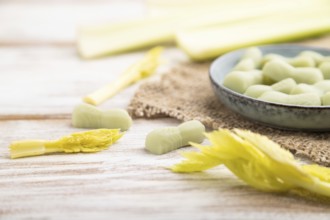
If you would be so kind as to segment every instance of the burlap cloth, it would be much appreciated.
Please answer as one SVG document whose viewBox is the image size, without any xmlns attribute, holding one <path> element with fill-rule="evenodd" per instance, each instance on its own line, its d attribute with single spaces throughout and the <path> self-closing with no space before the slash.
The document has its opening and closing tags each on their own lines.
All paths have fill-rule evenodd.
<svg viewBox="0 0 330 220">
<path fill-rule="evenodd" d="M 306 157 L 312 161 L 325 166 L 330 166 L 330 132 L 317 133 L 296 131 L 289 131 L 268 127 L 248 120 L 234 113 L 223 105 L 214 94 L 209 80 L 208 73 L 209 63 L 199 64 L 190 64 L 181 65 L 176 67 L 164 74 L 157 80 L 153 79 L 141 85 L 132 100 L 128 108 L 129 113 L 134 117 L 155 118 L 167 116 L 175 118 L 184 121 L 195 119 L 200 121 L 206 126 L 213 129 L 224 128 L 230 129 L 235 128 L 247 129 L 267 136 L 271 139 L 298 156 Z"/>
</svg>

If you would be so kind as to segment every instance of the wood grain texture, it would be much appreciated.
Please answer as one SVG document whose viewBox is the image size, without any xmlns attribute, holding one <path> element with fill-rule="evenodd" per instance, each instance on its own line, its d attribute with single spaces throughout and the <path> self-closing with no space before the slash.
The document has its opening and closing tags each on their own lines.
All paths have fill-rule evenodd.
<svg viewBox="0 0 330 220">
<path fill-rule="evenodd" d="M 113 22 L 128 20 L 137 17 L 142 17 L 147 14 L 146 9 L 141 0 L 124 0 L 118 1 L 110 0 L 76 1 L 72 0 L 66 1 L 55 1 L 50 0 L 42 1 L 38 0 L 16 1 L 4 1 L 2 0 L 0 10 L 0 45 L 7 45 L 14 46 L 18 44 L 38 45 L 51 44 L 64 45 L 69 43 L 74 44 L 77 30 L 81 25 L 98 24 L 108 21 Z"/>
<path fill-rule="evenodd" d="M 110 57 L 102 60 L 84 61 L 79 59 L 75 51 L 74 42 L 76 26 L 81 24 L 102 22 L 106 20 L 113 21 L 126 20 L 145 15 L 145 7 L 142 0 L 121 1 L 111 0 L 80 1 L 76 0 L 1 0 L 0 6 L 0 219 L 157 219 L 312 219 L 330 219 L 329 204 L 312 199 L 305 199 L 294 195 L 266 194 L 253 189 L 237 179 L 222 166 L 206 172 L 191 174 L 175 174 L 163 168 L 181 160 L 180 150 L 159 156 L 152 155 L 143 150 L 145 135 L 154 128 L 178 125 L 178 121 L 171 119 L 145 120 L 135 120 L 132 128 L 115 144 L 107 150 L 93 154 L 69 154 L 51 155 L 13 160 L 9 159 L 8 146 L 12 140 L 29 139 L 55 139 L 79 130 L 70 126 L 70 114 L 73 106 L 81 101 L 81 97 L 102 85 L 112 81 L 125 69 L 143 55 L 143 51 Z M 138 85 L 134 85 L 104 104 L 101 108 L 119 107 L 125 109 Z M 158 73 L 163 72 L 168 66 L 188 60 L 178 49 L 167 48 L 164 56 L 168 65 Z M 313 45 L 328 46 L 329 37 L 306 42 Z"/>
<path fill-rule="evenodd" d="M 180 160 L 178 151 L 159 156 L 152 155 L 144 151 L 144 138 L 147 133 L 156 127 L 177 125 L 177 121 L 168 119 L 151 121 L 136 120 L 129 132 L 120 140 L 106 151 L 93 154 L 65 154 L 26 158 L 14 160 L 8 159 L 7 145 L 11 140 L 30 138 L 55 138 L 78 130 L 70 127 L 70 122 L 66 120 L 20 121 L 0 121 L 1 134 L 3 139 L 0 145 L 0 208 L 0 219 L 59 219 L 68 218 L 91 219 L 219 219 L 328 219 L 330 212 L 328 205 L 290 195 L 270 194 L 259 192 L 247 186 L 236 178 L 225 169 L 220 167 L 204 173 L 188 174 L 174 174 L 164 168 Z"/>
<path fill-rule="evenodd" d="M 98 60 L 84 61 L 78 58 L 73 47 L 64 48 L 50 47 L 8 47 L 0 48 L 0 70 L 1 74 L 0 87 L 0 120 L 9 119 L 28 119 L 67 118 L 76 104 L 81 102 L 82 97 L 90 93 L 96 89 L 113 81 L 132 64 L 143 57 L 144 51 L 115 56 L 108 58 Z M 104 104 L 103 108 L 115 107 L 122 108 L 126 108 L 131 97 L 137 88 L 138 84 L 125 90 Z M 158 73 L 163 72 L 172 65 L 187 59 L 180 50 L 172 48 L 167 48 L 163 56 L 167 64 L 158 70 Z"/>
</svg>

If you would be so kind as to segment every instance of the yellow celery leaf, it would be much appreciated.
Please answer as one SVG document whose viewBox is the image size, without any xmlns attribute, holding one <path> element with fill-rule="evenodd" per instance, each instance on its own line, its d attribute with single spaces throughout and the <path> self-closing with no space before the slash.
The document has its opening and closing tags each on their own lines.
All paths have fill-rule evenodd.
<svg viewBox="0 0 330 220">
<path fill-rule="evenodd" d="M 302 166 L 303 170 L 313 176 L 318 178 L 322 181 L 330 183 L 330 169 L 326 167 L 322 167 L 318 165 L 313 164 L 311 165 L 304 165 Z"/>
<path fill-rule="evenodd" d="M 64 137 L 57 141 L 57 144 L 62 146 L 64 152 L 68 153 L 85 152 L 97 152 L 108 148 L 108 146 L 112 144 L 118 140 L 123 134 L 119 129 L 95 129 L 97 130 L 92 130 L 84 132 L 75 133 L 69 136 Z"/>
<path fill-rule="evenodd" d="M 210 140 L 212 144 L 216 146 L 222 145 L 226 145 L 227 152 L 219 152 L 222 154 L 229 154 L 236 155 L 236 158 L 229 160 L 224 161 L 224 165 L 234 173 L 234 174 L 254 187 L 264 191 L 279 192 L 286 191 L 293 186 L 290 184 L 285 182 L 280 178 L 271 172 L 269 164 L 272 162 L 267 158 L 265 154 L 254 147 L 250 142 L 246 141 L 239 136 L 233 133 L 228 130 L 219 130 L 218 132 L 209 134 L 211 138 Z M 213 136 L 224 137 L 225 142 L 221 142 L 223 140 Z M 218 142 L 214 142 L 215 139 Z"/>
<path fill-rule="evenodd" d="M 269 170 L 275 175 L 283 181 L 289 184 L 293 185 L 297 188 L 303 188 L 312 192 L 317 193 L 323 195 L 330 196 L 330 184 L 317 177 L 316 177 L 311 173 L 306 172 L 298 163 L 290 152 L 282 148 L 277 144 L 266 137 L 261 135 L 246 131 L 235 129 L 236 133 L 251 143 L 258 149 L 264 153 L 269 157 L 271 163 L 269 163 Z"/>
<path fill-rule="evenodd" d="M 250 161 L 246 161 L 245 159 L 238 159 L 236 160 L 225 162 L 225 166 L 230 170 L 238 177 L 253 187 L 262 191 L 271 192 L 285 192 L 294 187 L 292 185 L 285 182 L 276 176 L 272 173 L 265 167 L 260 164 L 254 163 Z"/>
<path fill-rule="evenodd" d="M 268 156 L 277 161 L 282 163 L 286 163 L 291 164 L 296 162 L 292 154 L 288 151 L 282 148 L 277 144 L 265 136 L 260 135 L 247 130 L 234 129 L 234 131 L 238 136 L 252 144 L 253 146 L 264 153 Z"/>
<path fill-rule="evenodd" d="M 223 163 L 235 174 L 243 180 L 254 187 L 264 191 L 271 191 L 273 192 L 286 191 L 292 186 L 285 183 L 280 179 L 270 173 L 267 169 L 263 167 L 262 161 L 265 161 L 265 155 L 257 150 L 249 143 L 243 140 L 243 139 L 227 130 L 218 130 L 220 131 L 215 131 L 206 135 L 212 144 L 212 146 L 205 146 L 194 144 L 192 145 L 202 150 L 199 152 L 186 152 L 182 155 L 187 159 L 175 165 L 170 169 L 175 172 L 191 172 L 202 171 L 213 167 Z M 258 160 L 260 164 L 253 163 L 253 162 Z M 255 157 L 252 161 L 250 157 Z"/>
<path fill-rule="evenodd" d="M 10 155 L 12 159 L 16 158 L 40 155 L 59 152 L 69 153 L 86 152 L 97 152 L 108 148 L 112 144 L 118 140 L 125 133 L 120 133 L 120 129 L 98 129 L 82 132 L 74 133 L 68 136 L 63 137 L 58 140 L 29 140 L 15 141 L 11 143 L 10 148 Z"/>
<path fill-rule="evenodd" d="M 252 156 L 257 156 L 261 157 L 264 156 L 258 152 L 253 146 L 248 145 L 238 136 L 226 129 L 221 129 L 223 130 L 213 131 L 212 133 L 206 134 L 206 136 L 210 141 L 215 149 L 215 150 L 219 151 L 218 157 L 225 158 L 231 157 L 233 159 L 240 157 L 248 159 Z"/>
<path fill-rule="evenodd" d="M 218 165 L 222 164 L 222 161 L 218 158 L 214 156 L 210 153 L 206 154 L 203 152 L 182 152 L 181 155 L 187 159 L 183 161 L 182 162 L 171 167 L 169 168 L 174 172 L 198 172 L 209 169 Z M 193 143 L 189 143 L 193 146 L 199 149 L 202 145 L 197 144 Z M 211 148 L 212 147 L 204 146 L 206 147 L 202 147 L 205 149 Z"/>
<path fill-rule="evenodd" d="M 201 171 L 218 165 L 215 162 L 217 157 L 223 164 L 237 176 L 250 185 L 260 190 L 272 192 L 285 192 L 291 190 L 295 190 L 304 189 L 319 195 L 330 196 L 330 187 L 329 180 L 330 172 L 328 168 L 320 167 L 316 165 L 310 166 L 300 166 L 291 153 L 283 149 L 277 144 L 264 136 L 247 131 L 236 129 L 232 132 L 223 128 L 222 130 L 212 132 L 206 135 L 211 142 L 211 146 L 202 147 L 201 145 L 197 145 L 201 152 L 185 153 L 186 160 L 172 167 L 172 171 L 177 172 L 184 172 Z"/>
</svg>

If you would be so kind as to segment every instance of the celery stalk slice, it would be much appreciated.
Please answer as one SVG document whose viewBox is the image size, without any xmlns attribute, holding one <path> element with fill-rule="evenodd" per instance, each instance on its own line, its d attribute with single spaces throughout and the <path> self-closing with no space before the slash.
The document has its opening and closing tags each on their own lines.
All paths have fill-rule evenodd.
<svg viewBox="0 0 330 220">
<path fill-rule="evenodd" d="M 271 16 L 255 18 L 226 25 L 216 25 L 211 27 L 207 27 L 194 30 L 188 30 L 179 32 L 176 37 L 178 45 L 194 60 L 204 60 L 214 58 L 226 52 L 243 47 L 261 44 L 274 43 L 283 42 L 318 35 L 325 33 L 330 32 L 330 4 L 323 7 L 317 7 L 311 8 L 307 11 L 299 11 L 287 13 L 282 13 L 280 15 L 271 15 Z"/>
<path fill-rule="evenodd" d="M 94 105 L 98 105 L 102 103 L 115 95 L 123 89 L 136 82 L 153 74 L 159 65 L 160 63 L 160 56 L 163 50 L 163 47 L 155 47 L 148 52 L 145 57 L 131 66 L 115 81 L 97 90 L 83 98 L 84 102 Z"/>
<path fill-rule="evenodd" d="M 325 0 L 316 0 L 312 1 L 308 0 L 276 1 L 255 1 L 234 2 L 223 5 L 219 4 L 214 6 L 202 7 L 198 9 L 192 9 L 185 12 L 170 14 L 159 17 L 152 17 L 136 21 L 113 25 L 101 25 L 101 26 L 81 28 L 78 37 L 78 50 L 81 56 L 85 58 L 94 58 L 107 55 L 129 51 L 155 45 L 166 42 L 174 41 L 175 33 L 182 30 L 212 25 L 217 24 L 221 24 L 261 16 L 277 13 L 278 11 L 291 13 L 291 11 L 305 11 L 310 9 L 308 8 L 318 7 L 322 8 L 324 4 Z"/>
</svg>

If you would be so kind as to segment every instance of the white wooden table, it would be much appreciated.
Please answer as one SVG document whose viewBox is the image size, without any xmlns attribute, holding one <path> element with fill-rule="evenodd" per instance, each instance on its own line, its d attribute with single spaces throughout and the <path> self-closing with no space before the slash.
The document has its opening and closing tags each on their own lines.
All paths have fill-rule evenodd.
<svg viewBox="0 0 330 220">
<path fill-rule="evenodd" d="M 136 0 L 114 1 L 96 0 L 92 1 L 58 0 L 1 0 L 0 5 L 0 219 L 234 219 L 330 219 L 330 209 L 328 205 L 290 195 L 267 194 L 257 191 L 238 180 L 224 168 L 219 167 L 204 173 L 186 174 L 175 174 L 163 168 L 181 160 L 177 151 L 161 156 L 154 156 L 144 151 L 144 140 L 147 133 L 157 127 L 177 125 L 178 121 L 173 119 L 135 120 L 133 126 L 122 139 L 108 150 L 94 154 L 51 155 L 13 160 L 9 159 L 8 145 L 12 140 L 29 139 L 54 139 L 79 130 L 70 126 L 70 114 L 74 106 L 81 101 L 81 97 L 102 85 L 113 80 L 128 66 L 140 57 L 144 51 L 110 57 L 105 59 L 89 61 L 82 61 L 76 54 L 74 43 L 76 27 L 82 24 L 124 20 L 144 15 L 146 10 L 142 1 Z M 100 107 L 103 108 L 118 107 L 126 108 L 138 85 L 134 85 Z M 182 52 L 174 48 L 167 48 L 165 55 L 171 65 L 186 59 Z"/>
</svg>

